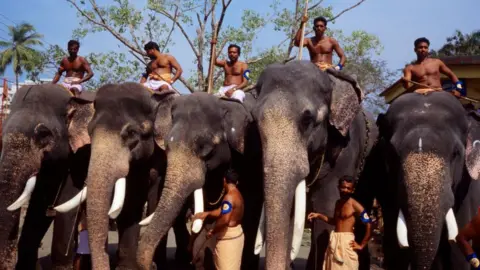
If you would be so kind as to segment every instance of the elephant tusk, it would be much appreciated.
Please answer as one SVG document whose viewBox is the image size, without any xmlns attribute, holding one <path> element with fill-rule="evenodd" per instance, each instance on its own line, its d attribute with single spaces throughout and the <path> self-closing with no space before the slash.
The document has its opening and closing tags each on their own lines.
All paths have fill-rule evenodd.
<svg viewBox="0 0 480 270">
<path fill-rule="evenodd" d="M 406 224 L 405 218 L 403 213 L 402 210 L 399 210 L 399 215 L 397 221 L 397 226 L 396 231 L 397 229 L 397 234 L 398 242 L 401 248 L 407 248 L 409 247 L 408 240 L 408 230 Z"/>
<path fill-rule="evenodd" d="M 126 180 L 125 178 L 121 178 L 116 181 L 114 191 L 114 195 L 111 207 L 108 213 L 108 214 L 111 219 L 116 219 L 120 213 L 123 207 L 125 198 L 126 190 Z"/>
<path fill-rule="evenodd" d="M 141 226 L 144 226 L 149 225 L 152 220 L 155 213 L 152 213 L 151 215 L 139 222 L 140 227 Z"/>
<path fill-rule="evenodd" d="M 263 204 L 262 209 L 260 219 L 257 232 L 254 248 L 254 254 L 256 255 L 260 254 L 261 251 L 263 247 L 265 241 L 263 235 L 264 237 L 265 231 L 265 208 Z"/>
<path fill-rule="evenodd" d="M 14 203 L 7 207 L 8 212 L 9 211 L 14 211 L 18 209 L 28 202 L 35 187 L 36 181 L 36 176 L 33 176 L 27 180 L 26 185 L 22 193 Z"/>
<path fill-rule="evenodd" d="M 290 256 L 292 262 L 298 254 L 300 249 L 303 236 L 304 227 L 306 210 L 306 184 L 305 180 L 301 180 L 297 186 L 295 192 L 295 205 L 293 234 L 291 251 Z"/>
<path fill-rule="evenodd" d="M 204 211 L 204 204 L 203 191 L 200 187 L 200 189 L 196 189 L 194 192 L 194 214 L 196 214 Z M 193 221 L 192 228 L 192 232 L 197 233 L 199 233 L 203 225 L 203 220 L 201 219 L 197 219 Z"/>
<path fill-rule="evenodd" d="M 452 208 L 450 208 L 446 215 L 446 222 L 448 233 L 448 240 L 452 242 L 456 242 L 456 239 L 455 239 L 458 234 L 458 226 Z"/>
<path fill-rule="evenodd" d="M 57 212 L 64 213 L 68 212 L 77 207 L 86 200 L 87 196 L 87 187 L 85 186 L 77 195 L 68 201 L 62 204 L 57 206 L 53 209 L 57 211 Z"/>
</svg>

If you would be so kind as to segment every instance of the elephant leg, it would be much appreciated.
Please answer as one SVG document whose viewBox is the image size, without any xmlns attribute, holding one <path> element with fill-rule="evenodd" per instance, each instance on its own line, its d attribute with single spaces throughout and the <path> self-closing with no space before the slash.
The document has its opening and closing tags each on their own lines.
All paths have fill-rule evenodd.
<svg viewBox="0 0 480 270">
<path fill-rule="evenodd" d="M 385 207 L 383 211 L 382 210 L 384 221 L 384 236 L 383 240 L 384 262 L 383 268 L 387 269 L 398 270 L 408 270 L 411 259 L 410 253 L 409 249 L 401 249 L 398 244 L 398 240 L 396 232 L 396 227 L 398 214 L 397 215 L 393 214 L 399 210 L 393 210 Z"/>
<path fill-rule="evenodd" d="M 241 268 L 245 270 L 250 269 L 258 269 L 260 262 L 260 255 L 255 255 L 254 252 L 255 242 L 261 214 L 263 202 L 262 195 L 263 189 L 259 187 L 252 188 L 248 190 L 243 190 L 239 188 L 243 195 L 244 193 L 244 205 L 245 209 L 249 209 L 249 211 L 245 211 L 242 221 L 242 228 L 244 232 L 244 247 L 242 255 L 242 263 Z"/>
<path fill-rule="evenodd" d="M 176 244 L 175 260 L 177 265 L 181 264 L 184 265 L 189 265 L 189 263 L 192 259 L 192 255 L 188 252 L 188 248 L 190 235 L 189 231 L 187 230 L 186 223 L 187 213 L 189 210 L 188 206 L 193 204 L 193 200 L 191 200 L 192 195 L 186 201 L 181 211 L 175 220 L 173 227 L 174 232 L 175 236 Z"/>
</svg>

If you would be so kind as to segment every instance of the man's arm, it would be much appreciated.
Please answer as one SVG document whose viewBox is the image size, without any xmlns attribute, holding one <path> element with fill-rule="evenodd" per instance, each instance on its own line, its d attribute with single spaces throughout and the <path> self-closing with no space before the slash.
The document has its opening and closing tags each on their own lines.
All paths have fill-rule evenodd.
<svg viewBox="0 0 480 270">
<path fill-rule="evenodd" d="M 403 79 L 402 83 L 404 88 L 408 91 L 408 89 L 412 87 L 412 84 L 410 83 L 412 75 L 411 72 L 411 67 L 409 64 L 408 66 L 404 68 L 403 73 L 404 75 L 402 79 Z"/>
<path fill-rule="evenodd" d="M 56 84 L 59 80 L 62 74 L 65 70 L 63 62 L 63 58 L 61 62 L 60 61 L 60 66 L 57 71 L 52 81 L 53 84 Z"/>
<path fill-rule="evenodd" d="M 362 249 L 367 246 L 369 240 L 371 236 L 371 220 L 368 214 L 365 210 L 363 206 L 355 200 L 353 200 L 353 206 L 356 213 L 360 215 L 361 220 L 366 226 L 365 236 L 360 244 L 360 249 Z"/>
<path fill-rule="evenodd" d="M 177 80 L 179 79 L 183 71 L 180 65 L 176 59 L 176 58 L 170 55 L 169 57 L 170 63 L 170 64 L 175 70 L 175 74 L 173 78 L 172 79 L 171 84 L 172 84 Z"/>
<path fill-rule="evenodd" d="M 302 35 L 302 26 L 308 21 L 308 17 L 304 16 L 305 17 L 302 17 L 301 23 L 299 28 L 295 36 L 294 41 L 294 45 L 298 47 L 299 45 L 300 47 L 300 43 Z M 303 46 L 305 47 L 309 44 L 307 43 L 311 40 L 308 38 L 304 38 L 304 42 Z"/>
<path fill-rule="evenodd" d="M 238 86 L 235 88 L 243 90 L 243 88 L 245 88 L 247 86 L 248 82 L 247 78 L 245 78 L 244 73 L 248 68 L 248 65 L 246 63 L 242 63 L 242 71 L 241 69 L 242 75 L 242 83 Z"/>
<path fill-rule="evenodd" d="M 94 74 L 88 62 L 85 58 L 82 57 L 81 59 L 83 67 L 87 72 L 87 75 L 82 79 L 78 82 L 80 84 L 89 80 L 94 76 Z"/>
<path fill-rule="evenodd" d="M 460 249 L 467 259 L 474 267 L 478 267 L 480 263 L 475 254 L 474 251 L 468 242 L 472 239 L 477 236 L 476 228 L 480 227 L 480 212 L 463 228 L 461 229 L 456 238 L 456 242 Z"/>
<path fill-rule="evenodd" d="M 338 41 L 333 38 L 331 38 L 333 46 L 333 48 L 337 54 L 340 59 L 340 62 L 338 66 L 339 66 L 339 70 L 343 69 L 344 66 L 346 61 L 346 57 L 343 50 L 340 46 L 338 42 Z"/>
<path fill-rule="evenodd" d="M 216 220 L 216 222 L 214 228 L 210 230 L 209 234 L 212 235 L 217 233 L 221 231 L 228 226 L 232 216 L 233 204 L 233 196 L 227 194 L 224 198 L 222 204 L 220 208 L 220 215 Z"/>
<path fill-rule="evenodd" d="M 457 83 L 458 81 L 458 79 L 456 75 L 445 65 L 443 61 L 439 60 L 438 59 L 439 63 L 440 72 L 445 75 L 449 77 L 453 83 Z"/>
<path fill-rule="evenodd" d="M 307 218 L 308 218 L 309 222 L 310 221 L 315 218 L 319 218 L 320 219 L 326 223 L 331 225 L 335 225 L 335 221 L 334 218 L 329 217 L 320 213 L 310 213 Z"/>
</svg>

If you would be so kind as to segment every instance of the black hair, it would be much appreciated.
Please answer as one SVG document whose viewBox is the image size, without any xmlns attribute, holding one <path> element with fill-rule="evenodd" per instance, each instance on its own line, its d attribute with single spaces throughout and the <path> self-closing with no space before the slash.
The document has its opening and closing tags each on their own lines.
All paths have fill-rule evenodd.
<svg viewBox="0 0 480 270">
<path fill-rule="evenodd" d="M 226 172 L 225 177 L 225 179 L 228 185 L 229 184 L 238 184 L 239 176 L 240 175 L 233 170 L 234 169 L 230 169 Z"/>
<path fill-rule="evenodd" d="M 347 175 L 345 175 L 340 178 L 339 179 L 339 185 L 343 182 L 345 182 L 353 184 L 355 187 L 356 182 L 354 177 Z"/>
<path fill-rule="evenodd" d="M 158 44 L 152 41 L 149 42 L 144 45 L 144 50 L 146 51 L 151 49 L 155 49 L 159 51 L 159 47 Z"/>
<path fill-rule="evenodd" d="M 239 46 L 235 44 L 231 44 L 228 46 L 228 50 L 233 47 L 233 48 L 237 48 L 239 56 L 241 54 L 241 50 L 240 46 Z"/>
<path fill-rule="evenodd" d="M 68 47 L 70 47 L 74 45 L 78 45 L 76 46 L 80 47 L 80 43 L 76 40 L 69 40 L 68 45 Z"/>
<path fill-rule="evenodd" d="M 325 27 L 327 26 L 327 21 L 325 17 L 321 16 L 320 16 L 316 18 L 315 18 L 313 22 L 314 26 L 315 26 L 318 21 L 320 21 L 324 23 Z"/>
<path fill-rule="evenodd" d="M 424 43 L 427 43 L 428 46 L 430 46 L 430 42 L 427 38 L 423 37 L 416 39 L 414 42 L 415 49 L 420 43 L 426 42 Z"/>
</svg>

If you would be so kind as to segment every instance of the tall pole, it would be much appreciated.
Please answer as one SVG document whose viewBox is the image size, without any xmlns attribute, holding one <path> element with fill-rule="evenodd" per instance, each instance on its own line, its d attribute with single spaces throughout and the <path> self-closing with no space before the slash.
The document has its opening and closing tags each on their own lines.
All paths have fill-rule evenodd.
<svg viewBox="0 0 480 270">
<path fill-rule="evenodd" d="M 208 81 L 207 92 L 210 94 L 212 94 L 213 90 L 213 79 L 214 65 L 216 58 L 216 50 L 217 32 L 217 28 L 216 26 L 213 30 L 212 40 L 211 45 L 210 60 L 208 72 Z"/>
<path fill-rule="evenodd" d="M 301 37 L 299 47 L 298 60 L 301 60 L 302 58 L 302 57 L 304 42 L 305 28 L 306 22 L 304 23 L 302 23 Z M 303 16 L 307 16 L 308 12 L 308 0 L 306 0 L 305 3 L 305 7 Z"/>
</svg>

